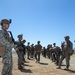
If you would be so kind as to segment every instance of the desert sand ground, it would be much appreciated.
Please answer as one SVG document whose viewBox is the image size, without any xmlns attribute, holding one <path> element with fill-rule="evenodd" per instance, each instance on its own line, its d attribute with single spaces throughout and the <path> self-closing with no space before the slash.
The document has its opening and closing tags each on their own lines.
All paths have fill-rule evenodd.
<svg viewBox="0 0 75 75">
<path fill-rule="evenodd" d="M 48 59 L 41 56 L 41 60 L 40 64 L 36 63 L 35 64 L 35 59 L 29 60 L 26 59 L 27 63 L 25 63 L 24 69 L 20 70 L 17 69 L 17 55 L 15 54 L 13 54 L 13 63 L 14 61 L 13 68 L 13 75 L 75 75 L 75 56 L 74 54 L 71 58 L 71 62 L 70 69 L 69 71 L 64 70 L 65 66 L 65 59 L 63 63 L 62 69 L 55 69 L 58 67 L 53 63 L 52 62 L 52 61 Z M 3 60 L 0 58 L 0 75 L 1 75 L 2 65 L 1 61 Z"/>
</svg>

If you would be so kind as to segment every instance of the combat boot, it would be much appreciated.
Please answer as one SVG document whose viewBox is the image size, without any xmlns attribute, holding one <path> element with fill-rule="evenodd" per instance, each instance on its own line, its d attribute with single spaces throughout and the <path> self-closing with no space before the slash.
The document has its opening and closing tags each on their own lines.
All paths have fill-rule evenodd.
<svg viewBox="0 0 75 75">
<path fill-rule="evenodd" d="M 40 63 L 40 61 L 37 62 Z"/>
<path fill-rule="evenodd" d="M 61 69 L 60 65 L 58 68 L 57 66 L 57 69 Z"/>
<path fill-rule="evenodd" d="M 20 65 L 18 65 L 18 69 L 22 69 L 24 68 Z"/>
<path fill-rule="evenodd" d="M 38 62 L 36 59 L 36 64 Z"/>
<path fill-rule="evenodd" d="M 25 58 L 24 57 L 23 62 L 25 62 Z"/>
<path fill-rule="evenodd" d="M 69 70 L 69 66 L 66 66 L 66 70 Z"/>
</svg>

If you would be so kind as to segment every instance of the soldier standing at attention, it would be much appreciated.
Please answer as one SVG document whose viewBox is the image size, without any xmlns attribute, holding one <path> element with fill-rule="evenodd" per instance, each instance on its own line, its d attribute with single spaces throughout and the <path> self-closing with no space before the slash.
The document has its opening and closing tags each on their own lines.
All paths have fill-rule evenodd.
<svg viewBox="0 0 75 75">
<path fill-rule="evenodd" d="M 52 52 L 53 54 L 52 44 L 50 44 L 49 47 L 49 57 L 52 61 Z"/>
<path fill-rule="evenodd" d="M 47 49 L 47 56 L 50 60 L 50 49 L 49 51 L 50 47 L 50 44 L 48 44 Z"/>
<path fill-rule="evenodd" d="M 1 27 L 0 34 L 0 41 L 5 47 L 5 52 L 3 56 L 1 57 L 3 58 L 2 61 L 3 64 L 2 75 L 12 75 L 12 49 L 14 45 L 11 38 L 11 41 L 10 38 L 9 34 L 7 30 L 10 26 L 11 20 L 3 19 L 2 19 L 0 23 L 2 28 Z"/>
<path fill-rule="evenodd" d="M 18 57 L 18 69 L 22 69 L 24 67 L 22 65 L 24 64 L 23 59 L 23 48 L 24 50 L 23 45 L 22 38 L 23 40 L 23 35 L 19 34 L 21 35 L 16 36 L 18 37 L 18 42 L 17 40 L 15 44 L 17 45 L 16 50 Z"/>
<path fill-rule="evenodd" d="M 55 52 L 56 48 L 56 43 L 53 43 L 53 48 L 52 59 L 54 63 L 56 60 L 56 56 Z"/>
<path fill-rule="evenodd" d="M 31 58 L 35 57 L 34 56 L 34 44 L 32 44 L 31 47 Z"/>
<path fill-rule="evenodd" d="M 24 57 L 26 53 L 26 46 L 24 45 L 26 42 L 26 40 L 24 40 L 22 41 L 23 53 L 23 61 L 26 62 L 25 59 L 25 57 Z"/>
<path fill-rule="evenodd" d="M 36 49 L 35 56 L 36 62 L 40 63 L 40 55 L 42 47 L 40 44 L 40 40 L 39 42 L 38 40 L 37 45 L 35 45 L 35 51 Z"/>
<path fill-rule="evenodd" d="M 47 49 L 44 47 L 43 50 L 43 56 L 46 58 Z"/>
<path fill-rule="evenodd" d="M 30 42 L 28 42 L 27 49 L 27 59 L 31 60 L 30 59 L 30 57 L 31 51 Z"/>
<path fill-rule="evenodd" d="M 65 38 L 65 44 L 63 50 L 64 54 L 61 56 L 59 63 L 59 65 L 58 69 L 61 69 L 61 64 L 64 58 L 66 59 L 66 68 L 68 71 L 70 64 L 70 57 L 73 53 L 74 52 L 73 49 L 73 44 L 69 39 L 71 38 L 68 36 L 63 37 Z"/>
</svg>

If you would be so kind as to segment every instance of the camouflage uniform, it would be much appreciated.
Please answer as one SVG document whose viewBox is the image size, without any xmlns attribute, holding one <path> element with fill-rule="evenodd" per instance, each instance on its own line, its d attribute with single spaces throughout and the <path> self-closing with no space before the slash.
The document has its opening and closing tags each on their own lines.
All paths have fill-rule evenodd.
<svg viewBox="0 0 75 75">
<path fill-rule="evenodd" d="M 49 59 L 52 58 L 52 51 L 51 53 L 52 45 L 50 43 L 47 47 L 47 55 Z"/>
<path fill-rule="evenodd" d="M 46 55 L 47 51 L 45 47 L 43 49 L 43 55 L 46 59 Z"/>
<path fill-rule="evenodd" d="M 25 64 L 23 62 L 23 51 L 22 42 L 23 41 L 19 40 L 17 41 L 16 42 L 16 46 L 17 44 L 16 50 L 18 57 L 18 69 L 22 69 L 24 67 L 21 65 Z M 22 37 L 22 35 L 18 35 L 18 38 Z"/>
<path fill-rule="evenodd" d="M 50 44 L 49 51 L 50 58 L 52 61 L 52 52 L 53 54 L 52 44 Z"/>
<path fill-rule="evenodd" d="M 26 46 L 23 44 L 27 41 L 25 40 L 22 41 L 23 53 L 23 60 L 25 63 L 25 57 L 24 57 L 26 54 Z"/>
<path fill-rule="evenodd" d="M 52 57 L 52 61 L 55 62 L 56 60 L 56 53 L 55 55 L 56 47 L 56 43 L 53 43 L 54 47 L 53 48 Z"/>
<path fill-rule="evenodd" d="M 12 48 L 14 44 L 12 43 L 14 42 L 10 42 L 7 38 L 8 36 L 9 38 L 9 36 L 8 32 L 4 30 L 0 30 L 0 41 L 4 46 L 5 44 L 6 49 L 5 50 L 4 56 L 1 58 L 3 58 L 2 61 L 3 64 L 2 75 L 12 75 L 12 63 L 13 65 L 12 58 Z M 8 23 L 9 25 L 9 21 L 6 19 L 1 20 L 4 22 L 2 23 Z M 2 25 L 2 24 L 1 23 L 1 25 Z"/>
<path fill-rule="evenodd" d="M 40 54 L 42 47 L 39 43 L 40 43 L 40 41 L 36 42 L 39 44 L 35 45 L 35 51 L 36 49 L 35 56 L 36 62 L 38 62 L 39 64 L 40 60 Z"/>
<path fill-rule="evenodd" d="M 61 55 L 61 51 L 60 47 L 56 46 L 55 51 L 56 61 L 56 65 L 60 64 L 59 63 L 60 55 Z"/>
<path fill-rule="evenodd" d="M 73 45 L 71 41 L 70 40 L 68 41 L 66 41 L 64 46 L 63 53 L 60 59 L 59 63 L 59 67 L 57 68 L 61 68 L 61 64 L 65 57 L 66 59 L 66 69 L 69 69 L 70 63 L 70 53 L 71 53 L 73 49 Z M 69 36 L 66 36 L 65 39 L 68 38 L 69 39 Z"/>
<path fill-rule="evenodd" d="M 32 44 L 31 47 L 31 58 L 35 57 L 34 56 L 34 44 Z"/>
<path fill-rule="evenodd" d="M 31 48 L 29 44 L 31 43 L 29 42 L 28 41 L 27 50 L 27 59 L 30 59 L 31 52 Z"/>
</svg>

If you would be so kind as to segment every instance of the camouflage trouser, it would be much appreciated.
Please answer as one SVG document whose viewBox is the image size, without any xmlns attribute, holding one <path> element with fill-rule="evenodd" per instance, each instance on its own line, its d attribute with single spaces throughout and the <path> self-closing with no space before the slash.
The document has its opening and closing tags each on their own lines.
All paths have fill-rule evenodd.
<svg viewBox="0 0 75 75">
<path fill-rule="evenodd" d="M 35 55 L 35 59 L 38 61 L 40 61 L 40 52 L 36 52 Z"/>
<path fill-rule="evenodd" d="M 31 58 L 35 57 L 34 56 L 34 50 L 32 50 L 31 53 Z"/>
<path fill-rule="evenodd" d="M 25 56 L 24 58 L 25 54 L 23 51 L 23 61 L 25 61 Z"/>
<path fill-rule="evenodd" d="M 27 57 L 29 60 L 31 53 L 31 51 L 29 49 L 27 52 Z"/>
<path fill-rule="evenodd" d="M 54 53 L 52 53 L 52 61 L 55 62 L 56 60 L 56 54 Z"/>
<path fill-rule="evenodd" d="M 7 60 L 9 59 L 3 59 L 3 64 L 2 75 L 12 75 L 12 64 L 13 66 L 12 61 L 12 57 L 11 59 Z M 5 63 L 5 61 L 6 61 L 6 62 Z"/>
<path fill-rule="evenodd" d="M 2 61 L 3 64 L 2 75 L 12 75 L 13 62 L 12 59 L 12 50 L 10 48 L 6 48 L 5 55 L 1 58 L 3 58 Z"/>
<path fill-rule="evenodd" d="M 23 59 L 23 51 L 17 51 L 18 59 L 18 65 L 22 65 L 23 61 L 22 63 Z"/>
<path fill-rule="evenodd" d="M 12 66 L 7 63 L 6 62 L 3 66 L 2 75 L 12 75 Z"/>
<path fill-rule="evenodd" d="M 46 59 L 46 52 L 44 52 L 43 55 Z"/>
<path fill-rule="evenodd" d="M 50 60 L 50 52 L 48 50 L 47 55 Z"/>
<path fill-rule="evenodd" d="M 59 67 L 60 67 L 62 62 L 64 59 L 65 57 L 66 61 L 66 68 L 69 68 L 70 62 L 70 56 L 67 52 L 63 52 L 63 53 L 59 61 Z"/>
</svg>

